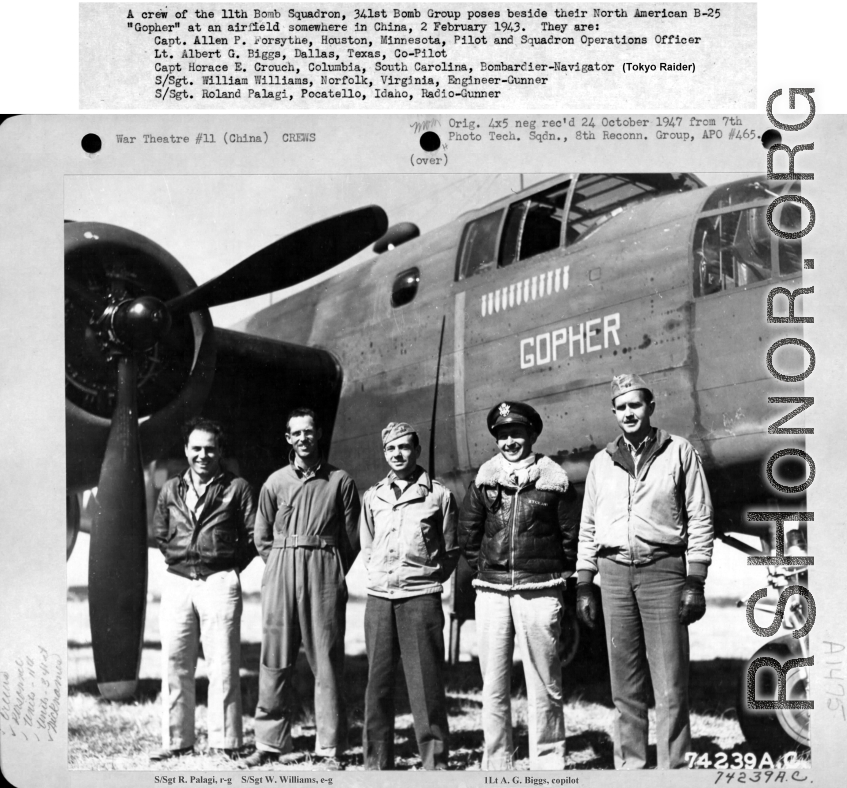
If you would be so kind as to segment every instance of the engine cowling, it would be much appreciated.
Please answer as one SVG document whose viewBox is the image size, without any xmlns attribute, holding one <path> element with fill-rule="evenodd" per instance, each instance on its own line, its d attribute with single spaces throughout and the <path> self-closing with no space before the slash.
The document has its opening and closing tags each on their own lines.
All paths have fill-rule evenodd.
<svg viewBox="0 0 847 788">
<path fill-rule="evenodd" d="M 149 294 L 165 301 L 193 290 L 197 285 L 183 266 L 161 246 L 134 231 L 102 223 L 74 222 L 65 224 L 65 344 L 67 488 L 69 493 L 96 486 L 114 411 L 116 384 L 115 363 L 96 323 L 110 297 L 134 299 Z M 138 356 L 138 409 L 141 450 L 145 461 L 163 455 L 179 438 L 179 426 L 201 410 L 212 384 L 215 366 L 214 332 L 208 310 L 202 309 L 176 317 L 170 331 L 151 348 Z"/>
</svg>

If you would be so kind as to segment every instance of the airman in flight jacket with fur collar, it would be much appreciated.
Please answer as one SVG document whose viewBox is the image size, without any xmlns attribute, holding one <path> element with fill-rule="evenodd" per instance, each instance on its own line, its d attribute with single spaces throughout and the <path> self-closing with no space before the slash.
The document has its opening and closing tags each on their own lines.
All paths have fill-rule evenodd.
<svg viewBox="0 0 847 788">
<path fill-rule="evenodd" d="M 559 465 L 543 455 L 536 455 L 536 461 L 529 469 L 528 478 L 521 487 L 511 471 L 508 462 L 498 455 L 482 465 L 464 500 L 459 519 L 459 540 L 463 554 L 476 575 L 474 586 L 508 590 L 545 588 L 563 584 L 574 571 L 580 514 L 575 490 L 569 483 L 566 473 Z"/>
</svg>

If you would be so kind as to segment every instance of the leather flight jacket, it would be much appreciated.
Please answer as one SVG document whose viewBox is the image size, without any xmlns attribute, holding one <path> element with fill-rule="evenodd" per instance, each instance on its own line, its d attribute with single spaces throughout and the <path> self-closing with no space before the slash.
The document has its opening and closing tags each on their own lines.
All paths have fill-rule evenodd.
<svg viewBox="0 0 847 788">
<path fill-rule="evenodd" d="M 207 486 L 202 503 L 195 514 L 185 501 L 188 483 L 184 474 L 168 480 L 161 490 L 154 517 L 154 528 L 157 543 L 164 556 L 170 572 L 194 579 L 203 579 L 219 571 L 243 570 L 257 554 L 253 541 L 253 531 L 256 507 L 252 490 L 248 482 L 224 470 Z"/>
<path fill-rule="evenodd" d="M 575 569 L 579 514 L 577 495 L 563 469 L 547 457 L 539 456 L 524 486 L 519 486 L 503 472 L 497 457 L 483 465 L 467 492 L 459 515 L 459 542 L 466 559 L 476 574 L 475 585 L 509 588 L 541 588 L 564 583 L 563 577 Z"/>
</svg>

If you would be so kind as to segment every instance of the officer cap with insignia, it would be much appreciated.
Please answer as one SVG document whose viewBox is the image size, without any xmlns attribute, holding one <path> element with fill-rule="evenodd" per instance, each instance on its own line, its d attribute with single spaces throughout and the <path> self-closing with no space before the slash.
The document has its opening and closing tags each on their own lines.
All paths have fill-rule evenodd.
<svg viewBox="0 0 847 788">
<path fill-rule="evenodd" d="M 636 374 L 627 373 L 614 376 L 611 383 L 611 399 L 613 404 L 618 396 L 640 389 L 646 391 L 648 402 L 653 401 L 653 393 L 646 383 L 643 378 Z"/>
<path fill-rule="evenodd" d="M 541 417 L 533 407 L 525 403 L 519 402 L 505 401 L 492 408 L 487 417 L 487 426 L 492 435 L 496 436 L 496 431 L 500 426 L 516 424 L 526 426 L 537 435 L 541 433 L 543 425 Z"/>
</svg>

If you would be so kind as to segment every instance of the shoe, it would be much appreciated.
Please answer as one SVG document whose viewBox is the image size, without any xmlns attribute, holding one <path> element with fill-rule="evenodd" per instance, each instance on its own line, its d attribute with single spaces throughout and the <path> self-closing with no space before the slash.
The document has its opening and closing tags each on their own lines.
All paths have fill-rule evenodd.
<svg viewBox="0 0 847 788">
<path fill-rule="evenodd" d="M 163 761 L 193 753 L 193 746 L 179 749 L 163 749 L 154 753 L 149 756 L 149 760 L 156 762 Z"/>
<path fill-rule="evenodd" d="M 232 761 L 239 760 L 241 757 L 241 753 L 239 749 L 235 748 L 209 748 L 209 756 L 223 758 Z"/>
<path fill-rule="evenodd" d="M 313 760 L 312 769 L 316 771 L 340 771 L 344 769 L 344 765 L 340 759 L 332 756 L 319 756 L 315 755 Z"/>
<path fill-rule="evenodd" d="M 293 765 L 303 763 L 307 758 L 306 754 L 302 752 L 294 751 L 278 755 L 278 763 L 285 765 Z"/>
<path fill-rule="evenodd" d="M 240 760 L 238 764 L 239 768 L 245 769 L 259 767 L 270 763 L 275 762 L 279 759 L 279 753 L 257 750 L 249 756 Z"/>
</svg>

